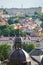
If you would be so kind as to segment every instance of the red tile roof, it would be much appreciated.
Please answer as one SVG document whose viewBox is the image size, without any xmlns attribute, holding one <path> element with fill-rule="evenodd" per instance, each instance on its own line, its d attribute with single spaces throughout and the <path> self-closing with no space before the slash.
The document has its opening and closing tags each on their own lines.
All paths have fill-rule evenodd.
<svg viewBox="0 0 43 65">
<path fill-rule="evenodd" d="M 35 41 L 40 40 L 38 41 L 43 40 L 43 37 L 20 37 L 24 40 L 28 39 L 27 40 Z M 14 40 L 16 38 L 14 37 L 0 37 L 0 41 L 6 40 L 4 41 L 9 40 Z"/>
<path fill-rule="evenodd" d="M 43 37 L 29 37 L 31 41 L 35 41 L 40 40 L 38 41 L 43 40 Z"/>
<path fill-rule="evenodd" d="M 16 38 L 14 37 L 0 37 L 0 41 L 2 41 L 5 40 L 3 41 L 8 40 L 14 40 Z"/>
<path fill-rule="evenodd" d="M 7 23 L 0 15 L 0 24 L 2 25 L 6 25 Z"/>
</svg>

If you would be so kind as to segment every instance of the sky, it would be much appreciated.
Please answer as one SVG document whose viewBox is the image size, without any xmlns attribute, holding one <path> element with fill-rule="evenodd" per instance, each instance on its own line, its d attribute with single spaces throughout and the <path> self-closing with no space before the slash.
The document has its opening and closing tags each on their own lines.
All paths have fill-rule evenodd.
<svg viewBox="0 0 43 65">
<path fill-rule="evenodd" d="M 24 8 L 37 7 L 43 7 L 43 0 L 0 0 L 0 8 Z"/>
</svg>

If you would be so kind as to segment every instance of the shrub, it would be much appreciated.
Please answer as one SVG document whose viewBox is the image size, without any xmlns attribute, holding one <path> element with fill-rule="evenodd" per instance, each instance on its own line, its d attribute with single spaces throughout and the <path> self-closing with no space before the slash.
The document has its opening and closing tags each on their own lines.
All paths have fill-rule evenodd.
<svg viewBox="0 0 43 65">
<path fill-rule="evenodd" d="M 23 45 L 22 45 L 24 50 L 28 52 L 29 52 L 35 48 L 34 44 L 32 43 L 27 44 L 29 43 L 23 43 Z"/>
<path fill-rule="evenodd" d="M 8 58 L 9 55 L 11 50 L 11 46 L 9 45 L 7 44 L 9 43 L 4 43 L 6 44 L 0 44 L 0 60 L 2 61 Z"/>
</svg>

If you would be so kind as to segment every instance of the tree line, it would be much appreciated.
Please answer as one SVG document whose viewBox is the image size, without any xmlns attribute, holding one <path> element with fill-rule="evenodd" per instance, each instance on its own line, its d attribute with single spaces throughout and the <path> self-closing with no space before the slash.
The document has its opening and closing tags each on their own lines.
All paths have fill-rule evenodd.
<svg viewBox="0 0 43 65">
<path fill-rule="evenodd" d="M 15 28 L 11 25 L 6 25 L 4 26 L 0 26 L 0 36 L 15 36 L 16 32 L 15 34 L 16 30 L 17 29 L 13 29 Z M 26 33 L 24 31 L 20 30 L 19 31 L 21 36 L 26 36 Z"/>
</svg>

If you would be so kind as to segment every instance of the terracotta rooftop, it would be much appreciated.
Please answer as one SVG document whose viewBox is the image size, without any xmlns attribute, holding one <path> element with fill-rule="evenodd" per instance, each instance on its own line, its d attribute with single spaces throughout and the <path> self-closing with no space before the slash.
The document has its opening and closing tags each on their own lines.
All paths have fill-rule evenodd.
<svg viewBox="0 0 43 65">
<path fill-rule="evenodd" d="M 0 37 L 0 41 L 2 41 L 5 40 L 3 41 L 10 40 L 14 40 L 16 38 L 14 37 Z"/>
<path fill-rule="evenodd" d="M 39 40 L 39 41 L 43 40 L 43 37 L 20 37 L 24 40 L 28 40 L 35 41 Z M 0 37 L 0 41 L 3 40 L 14 40 L 16 38 L 14 37 Z"/>
<path fill-rule="evenodd" d="M 32 41 L 35 41 L 40 40 L 38 41 L 43 40 L 43 37 L 30 37 L 28 38 Z"/>
<path fill-rule="evenodd" d="M 0 24 L 2 25 L 6 25 L 7 23 L 0 15 Z"/>
</svg>

